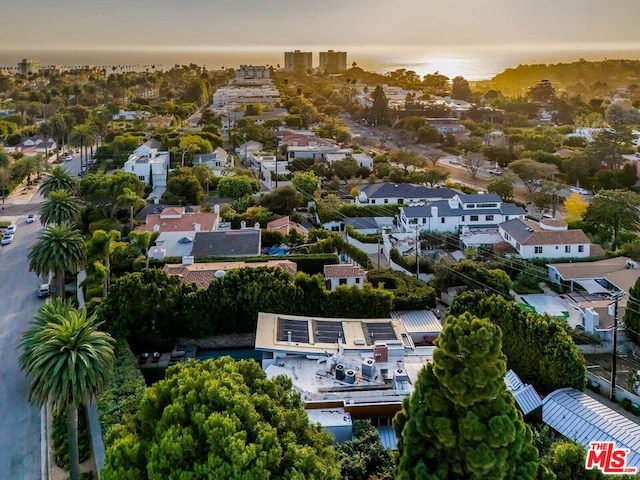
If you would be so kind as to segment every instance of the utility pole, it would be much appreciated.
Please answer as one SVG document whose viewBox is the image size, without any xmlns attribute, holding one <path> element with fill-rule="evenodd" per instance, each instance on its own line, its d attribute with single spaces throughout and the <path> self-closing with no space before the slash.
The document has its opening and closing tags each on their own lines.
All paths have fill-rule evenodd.
<svg viewBox="0 0 640 480">
<path fill-rule="evenodd" d="M 419 281 L 419 261 L 420 247 L 419 240 L 418 225 L 416 222 L 416 229 L 415 227 L 416 235 L 416 277 Z"/>
<path fill-rule="evenodd" d="M 609 399 L 614 402 L 616 401 L 615 391 L 616 387 L 617 359 L 617 342 L 618 320 L 618 309 L 619 301 L 623 294 L 622 292 L 615 293 L 614 312 L 613 339 L 612 358 L 612 364 L 611 385 Z"/>
</svg>

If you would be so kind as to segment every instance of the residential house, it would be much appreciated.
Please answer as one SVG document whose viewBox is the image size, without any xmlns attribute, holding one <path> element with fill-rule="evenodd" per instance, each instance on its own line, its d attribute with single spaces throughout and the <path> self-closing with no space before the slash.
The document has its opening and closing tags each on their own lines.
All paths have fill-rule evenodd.
<svg viewBox="0 0 640 480">
<path fill-rule="evenodd" d="M 241 81 L 270 80 L 270 69 L 266 66 L 240 65 L 238 69 L 235 70 L 235 79 Z"/>
<path fill-rule="evenodd" d="M 205 257 L 247 257 L 260 255 L 261 251 L 261 233 L 260 229 L 250 228 L 245 229 L 222 231 L 203 232 L 201 231 L 195 234 L 191 255 L 196 258 Z"/>
<path fill-rule="evenodd" d="M 544 218 L 538 223 L 520 218 L 513 218 L 498 225 L 500 235 L 517 250 L 520 257 L 524 259 L 541 258 L 585 258 L 590 256 L 590 241 L 584 232 L 578 228 L 569 230 L 567 224 L 561 220 Z"/>
<path fill-rule="evenodd" d="M 155 152 L 159 151 L 161 147 L 161 142 L 154 138 L 150 138 L 150 139 L 146 141 L 138 147 L 131 153 L 134 155 L 150 155 Z"/>
<path fill-rule="evenodd" d="M 525 384 L 513 370 L 508 370 L 505 377 L 505 382 L 507 389 L 513 396 L 516 404 L 522 412 L 524 416 L 531 415 L 541 416 L 542 412 L 542 402 L 537 392 L 533 386 L 529 384 Z"/>
<path fill-rule="evenodd" d="M 289 216 L 285 216 L 267 223 L 266 230 L 276 231 L 280 233 L 285 236 L 289 235 L 289 234 L 293 229 L 305 238 L 308 234 L 308 230 L 303 226 L 296 222 L 291 220 Z"/>
<path fill-rule="evenodd" d="M 400 231 L 407 232 L 418 230 L 422 231 L 445 232 L 460 232 L 465 233 L 469 230 L 497 228 L 498 224 L 514 218 L 524 218 L 526 213 L 524 209 L 513 204 L 503 202 L 497 194 L 465 194 L 455 193 L 452 198 L 428 202 L 415 206 L 405 206 L 400 208 L 399 219 Z M 436 191 L 449 189 L 430 189 Z"/>
<path fill-rule="evenodd" d="M 149 113 L 145 111 L 131 111 L 120 109 L 118 113 L 114 114 L 112 118 L 115 121 L 132 121 L 138 118 L 147 118 L 149 115 Z"/>
<path fill-rule="evenodd" d="M 222 176 L 223 172 L 234 167 L 233 157 L 226 152 L 222 147 L 217 147 L 212 153 L 204 154 L 195 154 L 192 161 L 193 165 L 201 164 L 207 166 L 217 176 Z"/>
<path fill-rule="evenodd" d="M 266 84 L 257 86 L 229 86 L 218 88 L 214 93 L 212 97 L 212 104 L 211 109 L 218 110 L 233 104 L 239 105 L 258 104 L 275 104 L 280 102 L 280 95 L 278 90 L 272 85 Z"/>
<path fill-rule="evenodd" d="M 449 134 L 449 133 L 454 135 L 466 133 L 466 129 L 460 122 L 459 118 L 453 117 L 455 118 L 426 118 L 428 124 L 435 128 L 440 133 L 443 135 Z"/>
<path fill-rule="evenodd" d="M 364 154 L 360 153 L 354 153 L 349 155 L 345 153 L 329 153 L 325 155 L 325 159 L 329 166 L 330 166 L 336 161 L 342 160 L 348 157 L 353 158 L 357 163 L 359 167 L 368 169 L 373 171 L 373 158 L 369 155 Z"/>
<path fill-rule="evenodd" d="M 144 232 L 195 232 L 200 231 L 205 232 L 216 231 L 219 218 L 217 213 L 187 213 L 184 207 L 168 207 L 157 213 L 151 213 L 145 216 L 145 224 L 137 227 L 135 231 Z"/>
<path fill-rule="evenodd" d="M 264 147 L 263 143 L 252 140 L 249 140 L 241 145 L 235 149 L 235 152 L 242 163 L 246 163 L 247 158 L 251 154 L 256 154 L 262 151 Z"/>
<path fill-rule="evenodd" d="M 169 116 L 155 116 L 147 119 L 147 124 L 149 128 L 167 128 L 171 126 L 173 121 L 173 117 Z"/>
<path fill-rule="evenodd" d="M 628 295 L 620 295 L 622 293 L 628 293 L 640 276 L 640 269 L 637 262 L 627 257 L 616 257 L 592 262 L 560 263 L 547 264 L 549 279 L 553 282 L 561 285 L 570 292 L 568 296 L 573 300 L 574 307 L 581 312 L 582 327 L 588 332 L 595 334 L 607 341 L 611 340 L 614 321 L 613 298 L 619 296 L 618 309 L 619 318 L 624 318 L 628 301 Z M 618 340 L 623 340 L 624 331 L 618 331 Z"/>
<path fill-rule="evenodd" d="M 179 277 L 182 283 L 187 284 L 193 283 L 200 287 L 206 288 L 212 282 L 214 278 L 224 275 L 225 272 L 233 269 L 246 268 L 254 268 L 263 267 L 278 268 L 294 276 L 297 271 L 297 264 L 289 260 L 271 260 L 263 262 L 253 262 L 247 263 L 243 261 L 220 262 L 198 263 L 193 263 L 194 256 L 185 256 L 182 264 L 165 264 L 163 269 L 166 274 L 171 276 L 175 275 Z"/>
<path fill-rule="evenodd" d="M 150 259 L 163 260 L 172 257 L 182 258 L 191 255 L 195 234 L 195 230 L 189 231 L 169 231 L 161 232 L 155 242 L 154 246 L 150 247 L 147 254 Z"/>
<path fill-rule="evenodd" d="M 431 310 L 413 310 L 411 311 L 399 311 L 391 312 L 391 317 L 401 320 L 415 345 L 433 345 L 435 340 L 439 335 L 443 329 L 443 325 L 439 317 L 439 312 L 435 312 Z"/>
<path fill-rule="evenodd" d="M 38 135 L 24 138 L 20 143 L 10 147 L 5 147 L 5 151 L 8 153 L 21 153 L 27 156 L 35 155 L 40 153 L 43 154 L 52 154 L 57 150 L 58 146 L 56 141 L 52 138 L 45 139 L 43 136 Z"/>
<path fill-rule="evenodd" d="M 146 151 L 150 153 L 140 154 L 132 153 L 124 164 L 123 168 L 125 172 L 133 173 L 146 185 L 157 187 L 166 187 L 167 181 L 168 171 L 170 163 L 170 155 L 168 151 L 160 152 L 155 149 L 150 149 L 143 144 L 135 150 Z"/>
<path fill-rule="evenodd" d="M 326 160 L 326 155 L 333 153 L 342 153 L 349 156 L 353 153 L 351 149 L 343 149 L 335 142 L 329 139 L 307 135 L 298 135 L 290 136 L 283 136 L 282 143 L 287 145 L 288 159 L 292 161 L 299 158 L 308 159 L 312 159 L 315 161 L 321 161 Z"/>
<path fill-rule="evenodd" d="M 348 264 L 336 264 L 332 265 L 324 265 L 324 274 L 328 289 L 333 290 L 340 285 L 355 286 L 362 288 L 366 280 L 366 271 L 358 265 Z"/>
<path fill-rule="evenodd" d="M 365 205 L 405 204 L 432 201 L 453 199 L 457 194 L 455 190 L 448 188 L 433 188 L 405 183 L 373 183 L 375 184 L 360 185 L 358 194 L 355 200 L 356 205 L 360 206 Z"/>
</svg>

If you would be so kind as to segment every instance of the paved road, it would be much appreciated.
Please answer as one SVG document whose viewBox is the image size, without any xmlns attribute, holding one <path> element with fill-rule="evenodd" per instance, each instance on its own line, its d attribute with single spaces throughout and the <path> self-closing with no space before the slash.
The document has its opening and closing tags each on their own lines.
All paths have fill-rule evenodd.
<svg viewBox="0 0 640 480">
<path fill-rule="evenodd" d="M 26 215 L 21 215 L 16 218 L 17 230 L 13 243 L 0 249 L 0 350 L 2 357 L 0 364 L 0 478 L 5 479 L 35 480 L 40 478 L 40 418 L 39 409 L 28 402 L 25 377 L 17 365 L 18 352 L 16 348 L 23 330 L 42 302 L 36 297 L 36 289 L 39 282 L 35 274 L 28 271 L 27 256 L 29 249 L 36 239 L 39 222 L 26 225 Z M 4 220 L 10 217 L 0 217 Z"/>
</svg>

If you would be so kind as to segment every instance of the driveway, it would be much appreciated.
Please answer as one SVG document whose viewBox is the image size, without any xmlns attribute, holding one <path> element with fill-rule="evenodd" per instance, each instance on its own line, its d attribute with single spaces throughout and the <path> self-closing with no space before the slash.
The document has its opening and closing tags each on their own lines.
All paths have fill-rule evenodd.
<svg viewBox="0 0 640 480">
<path fill-rule="evenodd" d="M 21 334 L 42 302 L 36 297 L 36 289 L 39 281 L 36 275 L 28 271 L 27 257 L 29 249 L 36 239 L 39 223 L 26 224 L 26 214 L 12 217 L 0 217 L 0 220 L 15 220 L 17 225 L 17 231 L 12 244 L 0 248 L 0 348 L 1 356 L 0 367 L 0 478 L 33 480 L 40 479 L 40 410 L 28 402 L 25 378 L 17 363 L 18 352 L 17 347 Z"/>
</svg>

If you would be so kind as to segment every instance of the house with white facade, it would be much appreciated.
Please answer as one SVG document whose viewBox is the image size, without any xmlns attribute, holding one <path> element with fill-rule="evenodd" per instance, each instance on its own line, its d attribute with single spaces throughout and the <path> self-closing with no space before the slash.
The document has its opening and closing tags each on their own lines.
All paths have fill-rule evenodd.
<svg viewBox="0 0 640 480">
<path fill-rule="evenodd" d="M 212 153 L 204 154 L 194 154 L 192 164 L 197 165 L 201 164 L 207 166 L 217 176 L 221 176 L 224 171 L 234 167 L 233 156 L 229 155 L 222 147 L 217 147 Z"/>
<path fill-rule="evenodd" d="M 328 289 L 333 290 L 341 285 L 362 287 L 366 280 L 366 271 L 358 265 L 347 264 L 324 265 L 324 274 Z"/>
<path fill-rule="evenodd" d="M 423 202 L 419 205 L 401 207 L 399 215 L 399 226 L 401 231 L 410 232 L 414 230 L 440 232 L 464 232 L 470 230 L 495 228 L 503 222 L 516 218 L 524 219 L 526 213 L 524 209 L 513 204 L 503 202 L 497 194 L 465 194 L 455 193 L 451 199 Z"/>
<path fill-rule="evenodd" d="M 12 153 L 17 152 L 22 153 L 26 156 L 33 155 L 40 153 L 44 154 L 47 153 L 54 153 L 58 147 L 57 142 L 52 138 L 45 139 L 44 137 L 38 135 L 25 138 L 19 143 L 14 146 L 4 148 L 7 153 Z"/>
<path fill-rule="evenodd" d="M 438 130 L 438 132 L 444 135 L 450 133 L 454 135 L 464 133 L 466 132 L 466 128 L 460 123 L 460 119 L 456 117 L 451 118 L 427 118 L 427 123 L 433 127 Z"/>
<path fill-rule="evenodd" d="M 123 167 L 124 171 L 135 174 L 146 185 L 153 185 L 153 187 L 166 187 L 167 181 L 167 174 L 170 163 L 169 151 L 160 152 L 155 149 L 148 148 L 144 145 L 140 145 L 129 157 Z M 134 153 L 137 151 L 144 151 L 149 153 Z"/>
<path fill-rule="evenodd" d="M 356 205 L 360 206 L 365 205 L 404 204 L 435 201 L 440 200 L 446 200 L 454 198 L 457 194 L 455 190 L 448 188 L 432 188 L 421 185 L 415 185 L 407 183 L 376 183 L 374 184 L 360 185 L 358 194 L 355 200 Z"/>
<path fill-rule="evenodd" d="M 235 153 L 237 154 L 240 161 L 244 163 L 250 154 L 255 154 L 262 151 L 265 145 L 260 142 L 252 140 L 249 140 L 241 145 L 235 149 Z"/>
<path fill-rule="evenodd" d="M 520 257 L 524 259 L 543 258 L 559 259 L 564 258 L 585 258 L 590 256 L 590 240 L 582 230 L 578 229 L 569 230 L 567 224 L 561 220 L 551 219 L 543 219 L 538 223 L 520 218 L 513 218 L 498 225 L 500 235 L 517 250 Z"/>
<path fill-rule="evenodd" d="M 355 153 L 348 155 L 345 153 L 329 153 L 325 155 L 325 159 L 328 165 L 330 166 L 336 161 L 342 160 L 348 157 L 353 158 L 357 163 L 359 167 L 368 169 L 373 171 L 373 158 L 369 155 L 364 154 L 360 153 Z"/>
</svg>

